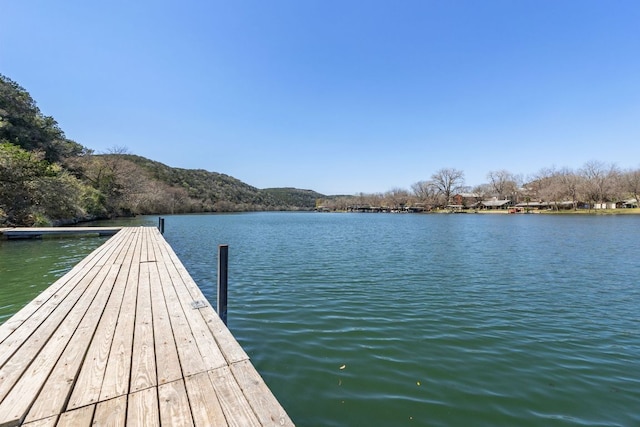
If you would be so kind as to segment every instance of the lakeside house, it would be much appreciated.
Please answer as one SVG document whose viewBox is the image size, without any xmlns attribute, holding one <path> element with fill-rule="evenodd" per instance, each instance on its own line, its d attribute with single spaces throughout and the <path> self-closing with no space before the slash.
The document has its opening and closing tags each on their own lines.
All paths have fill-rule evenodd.
<svg viewBox="0 0 640 427">
<path fill-rule="evenodd" d="M 483 210 L 494 211 L 507 210 L 511 213 L 536 211 L 541 210 L 551 210 L 562 211 L 592 209 L 596 210 L 613 209 L 623 209 L 638 208 L 638 201 L 634 198 L 627 199 L 615 202 L 608 202 L 590 203 L 582 201 L 565 200 L 561 201 L 546 201 L 539 199 L 534 199 L 527 195 L 527 201 L 520 201 L 495 197 L 484 199 L 479 195 L 474 193 L 460 193 L 452 196 L 449 204 L 439 207 L 434 204 L 419 202 L 412 200 L 405 203 L 398 204 L 394 207 L 383 205 L 362 204 L 348 205 L 319 205 L 314 209 L 318 212 L 326 212 L 341 211 L 367 213 L 420 213 L 443 209 L 450 212 L 459 212 Z"/>
<path fill-rule="evenodd" d="M 491 200 L 483 200 L 480 205 L 481 208 L 486 209 L 492 210 L 501 209 L 507 209 L 513 205 L 513 201 L 506 199 L 503 200 L 493 199 Z"/>
</svg>

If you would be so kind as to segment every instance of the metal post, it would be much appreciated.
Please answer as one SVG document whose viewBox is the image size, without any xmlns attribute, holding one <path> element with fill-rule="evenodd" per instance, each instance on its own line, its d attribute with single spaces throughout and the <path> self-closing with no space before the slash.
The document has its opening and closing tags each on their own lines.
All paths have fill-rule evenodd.
<svg viewBox="0 0 640 427">
<path fill-rule="evenodd" d="M 161 234 L 164 234 L 164 221 L 165 219 L 161 217 L 159 217 L 159 222 L 158 227 L 160 231 Z"/>
<path fill-rule="evenodd" d="M 219 245 L 218 250 L 218 258 L 217 303 L 218 314 L 226 326 L 227 323 L 227 299 L 228 277 L 228 245 Z"/>
</svg>

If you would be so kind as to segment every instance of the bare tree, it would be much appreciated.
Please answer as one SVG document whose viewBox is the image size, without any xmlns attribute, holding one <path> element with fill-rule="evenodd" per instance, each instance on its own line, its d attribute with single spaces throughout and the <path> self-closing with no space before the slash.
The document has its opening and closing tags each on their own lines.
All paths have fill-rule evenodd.
<svg viewBox="0 0 640 427">
<path fill-rule="evenodd" d="M 573 210 L 577 209 L 578 202 L 581 196 L 580 192 L 583 186 L 583 181 L 582 177 L 572 170 L 566 167 L 560 169 L 550 168 L 543 169 L 538 172 L 527 186 L 532 196 L 546 202 L 550 203 L 553 208 L 558 209 L 562 202 L 572 201 Z"/>
<path fill-rule="evenodd" d="M 580 189 L 583 185 L 583 178 L 570 169 L 565 167 L 560 170 L 557 175 L 557 180 L 560 186 L 560 194 L 566 199 L 572 201 L 573 209 L 576 210 L 580 195 Z"/>
<path fill-rule="evenodd" d="M 411 186 L 413 193 L 419 202 L 431 205 L 435 202 L 437 195 L 437 190 L 435 186 L 432 182 L 428 181 L 419 181 Z"/>
<path fill-rule="evenodd" d="M 515 203 L 517 200 L 517 195 L 522 184 L 522 180 L 521 176 L 512 173 L 503 169 L 504 170 L 490 171 L 487 175 L 487 179 L 489 179 L 489 183 L 498 198 L 502 199 L 511 198 Z"/>
<path fill-rule="evenodd" d="M 449 203 L 451 196 L 461 188 L 464 184 L 464 172 L 460 170 L 452 168 L 444 168 L 439 170 L 431 176 L 431 181 L 437 190 L 437 192 L 443 199 L 445 205 Z"/>
<path fill-rule="evenodd" d="M 395 188 L 385 193 L 384 198 L 387 206 L 394 210 L 402 210 L 406 206 L 409 201 L 410 195 L 406 190 L 399 188 Z"/>
<path fill-rule="evenodd" d="M 622 190 L 627 194 L 633 197 L 636 201 L 636 205 L 640 207 L 640 169 L 633 170 L 628 170 L 621 175 Z"/>
<path fill-rule="evenodd" d="M 611 201 L 615 198 L 615 185 L 620 173 L 617 167 L 613 164 L 607 164 L 603 162 L 594 160 L 588 162 L 580 169 L 579 173 L 583 180 L 582 185 L 585 197 L 589 201 L 595 203 L 599 203 Z"/>
<path fill-rule="evenodd" d="M 488 199 L 492 194 L 493 189 L 491 185 L 486 183 L 473 187 L 473 193 L 477 194 L 480 199 L 483 200 Z"/>
</svg>

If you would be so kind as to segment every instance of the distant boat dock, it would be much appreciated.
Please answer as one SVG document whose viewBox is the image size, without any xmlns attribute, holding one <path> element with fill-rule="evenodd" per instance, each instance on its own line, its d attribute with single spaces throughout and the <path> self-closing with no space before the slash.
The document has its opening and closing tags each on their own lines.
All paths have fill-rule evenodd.
<svg viewBox="0 0 640 427">
<path fill-rule="evenodd" d="M 120 231 L 123 227 L 37 227 L 20 227 L 16 228 L 0 228 L 0 234 L 7 239 L 21 239 L 40 238 L 44 236 L 79 235 L 91 235 L 108 236 L 113 235 Z"/>
<path fill-rule="evenodd" d="M 117 426 L 294 426 L 292 421 L 254 368 L 247 355 L 213 309 L 159 231 L 151 227 L 127 227 L 122 229 L 12 317 L 0 326 L 0 427 L 21 425 L 34 427 L 110 425 Z"/>
</svg>

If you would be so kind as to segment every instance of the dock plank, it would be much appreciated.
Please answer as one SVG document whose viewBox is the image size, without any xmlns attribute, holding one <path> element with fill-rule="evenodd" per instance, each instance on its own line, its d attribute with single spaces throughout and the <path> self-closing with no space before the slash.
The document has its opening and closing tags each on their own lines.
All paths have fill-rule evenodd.
<svg viewBox="0 0 640 427">
<path fill-rule="evenodd" d="M 181 378 L 180 380 L 164 384 L 158 387 L 158 395 L 160 407 L 160 421 L 163 426 L 175 426 L 179 427 L 186 426 L 194 426 L 184 382 Z"/>
<path fill-rule="evenodd" d="M 117 276 L 108 302 L 91 343 L 78 377 L 75 382 L 73 391 L 67 405 L 68 409 L 75 409 L 99 401 L 100 393 L 111 348 L 119 314 L 129 273 L 130 263 L 119 264 L 120 268 Z M 135 246 L 135 240 L 131 239 L 122 247 L 122 251 L 132 254 Z"/>
<path fill-rule="evenodd" d="M 21 309 L 6 322 L 0 326 L 0 344 L 33 315 L 40 310 L 38 319 L 44 319 L 48 314 L 43 307 L 46 303 L 48 309 L 51 310 L 55 307 L 56 300 L 60 300 L 64 298 L 64 288 L 68 288 L 67 284 L 72 280 L 78 280 L 76 276 L 97 263 L 101 258 L 109 255 L 117 247 L 109 245 L 103 245 L 82 260 L 69 271 L 37 296 L 33 301 Z M 114 242 L 126 238 L 124 233 L 113 237 Z M 26 326 L 26 330 L 33 330 L 35 327 L 31 324 Z"/>
<path fill-rule="evenodd" d="M 31 334 L 26 333 L 19 337 L 12 334 L 12 339 L 5 341 L 0 349 L 0 363 L 2 367 L 0 371 L 0 399 L 4 399 L 26 369 L 33 365 L 33 361 L 38 359 L 43 348 L 49 347 L 55 342 L 65 344 L 64 338 L 69 338 L 75 327 L 72 323 L 76 318 L 68 318 L 72 308 L 81 309 L 84 303 L 88 306 L 94 294 L 85 292 L 88 288 L 89 282 L 94 279 L 100 274 L 101 268 L 94 267 L 83 279 L 53 311 L 49 317 Z M 16 338 L 21 338 L 25 336 L 24 341 L 20 342 Z M 17 348 L 16 352 L 11 351 Z"/>
<path fill-rule="evenodd" d="M 23 424 L 23 426 L 28 427 L 55 427 L 57 423 L 58 419 L 58 415 L 51 417 L 28 423 Z"/>
<path fill-rule="evenodd" d="M 15 423 L 23 421 L 31 404 L 50 374 L 55 364 L 68 343 L 98 290 L 98 287 L 90 287 L 79 298 L 74 311 L 67 314 L 55 332 L 33 359 L 21 360 L 13 358 L 17 363 L 6 363 L 3 369 L 7 368 L 10 372 L 0 376 L 2 380 L 0 387 L 3 389 L 3 400 L 0 404 L 0 414 L 7 414 L 10 423 Z M 20 369 L 11 370 L 19 365 Z M 7 390 L 11 390 L 8 394 L 4 393 Z M 26 370 L 21 369 L 26 366 Z"/>
<path fill-rule="evenodd" d="M 248 360 L 249 358 L 210 304 L 206 306 L 198 309 L 204 321 L 228 363 L 232 363 L 244 360 Z M 165 264 L 170 264 L 175 272 L 172 281 L 176 274 L 180 277 L 179 282 L 182 283 L 189 293 L 187 300 L 191 299 L 192 301 L 205 300 L 202 292 L 190 276 L 182 263 L 164 240 L 156 240 L 157 248 L 157 252 Z"/>
<path fill-rule="evenodd" d="M 149 427 L 160 426 L 160 420 L 157 388 L 149 388 L 129 395 L 127 410 L 127 426 L 132 427 Z"/>
<path fill-rule="evenodd" d="M 156 362 L 150 286 L 150 280 L 149 263 L 145 262 L 140 265 L 138 294 L 136 310 L 134 332 L 134 339 L 132 355 L 131 378 L 130 391 L 134 392 L 157 385 L 156 368 Z"/>
<path fill-rule="evenodd" d="M 98 403 L 96 406 L 93 425 L 99 426 L 120 427 L 126 426 L 127 396 L 124 395 L 119 397 Z"/>
<path fill-rule="evenodd" d="M 0 427 L 23 425 L 38 427 L 58 425 L 86 427 L 93 425 L 138 426 L 172 425 L 221 426 L 293 426 L 292 422 L 250 362 L 246 354 L 209 304 L 192 304 L 206 299 L 168 244 L 155 228 L 136 227 L 123 229 L 82 261 L 16 315 L 0 328 L 0 403 Z"/>
<path fill-rule="evenodd" d="M 182 377 L 182 372 L 175 338 L 167 309 L 163 288 L 156 285 L 161 283 L 157 264 L 153 263 L 149 265 L 150 283 L 155 284 L 154 290 L 151 294 L 152 302 L 152 309 L 153 325 L 155 337 L 155 349 L 157 369 L 157 377 L 158 384 L 162 384 L 174 381 Z"/>
<path fill-rule="evenodd" d="M 88 426 L 91 424 L 95 407 L 95 405 L 91 405 L 64 413 L 61 415 L 56 427 L 67 427 Z"/>
<path fill-rule="evenodd" d="M 97 250 L 43 292 L 33 301 L 0 326 L 0 344 L 10 350 L 17 350 L 16 343 L 22 343 L 32 334 L 67 297 L 94 267 L 105 257 L 111 256 L 119 247 L 108 246 L 103 250 Z M 0 367 L 6 360 L 5 355 L 0 349 Z M 7 339 L 14 340 L 7 343 Z M 72 295 L 71 299 L 76 298 Z"/>
<path fill-rule="evenodd" d="M 226 365 L 226 361 L 222 353 L 215 340 L 208 339 L 211 335 L 206 322 L 199 311 L 199 308 L 195 308 L 192 304 L 196 301 L 201 301 L 205 299 L 194 300 L 187 290 L 181 277 L 174 265 L 168 265 L 170 276 L 179 301 L 183 309 L 188 323 L 191 330 L 205 366 L 205 370 L 212 370 Z"/>
<path fill-rule="evenodd" d="M 201 427 L 217 426 L 222 427 L 228 426 L 225 416 L 207 372 L 194 375 L 185 378 L 185 384 L 189 400 L 191 403 L 193 419 L 196 426 Z"/>
<path fill-rule="evenodd" d="M 135 322 L 135 312 L 139 281 L 140 257 L 140 249 L 142 245 L 141 234 L 137 233 L 134 249 L 131 258 L 131 264 L 127 278 L 125 291 L 108 360 L 99 399 L 106 400 L 128 393 L 130 380 L 132 357 L 133 337 Z"/>
<path fill-rule="evenodd" d="M 248 401 L 242 390 L 231 373 L 229 368 L 225 366 L 208 372 L 212 384 L 226 418 L 229 426 L 240 427 L 261 426 Z"/>
<path fill-rule="evenodd" d="M 68 399 L 81 364 L 87 351 L 88 346 L 112 290 L 112 285 L 118 274 L 120 266 L 112 265 L 109 270 L 102 269 L 101 273 L 106 273 L 99 291 L 57 363 L 49 375 L 43 388 L 30 410 L 25 422 L 33 421 L 61 413 Z M 101 280 L 97 276 L 95 280 Z"/>
<path fill-rule="evenodd" d="M 174 332 L 174 337 L 183 375 L 187 376 L 206 371 L 205 363 L 198 348 L 186 317 L 175 290 L 171 283 L 171 279 L 165 265 L 161 263 L 158 266 L 161 285 L 164 293 L 167 309 L 170 314 L 171 327 Z"/>
<path fill-rule="evenodd" d="M 231 370 L 240 387 L 247 398 L 254 412 L 263 426 L 293 426 L 294 424 L 284 409 L 269 390 L 266 384 L 253 365 L 247 360 L 230 365 Z"/>
</svg>

